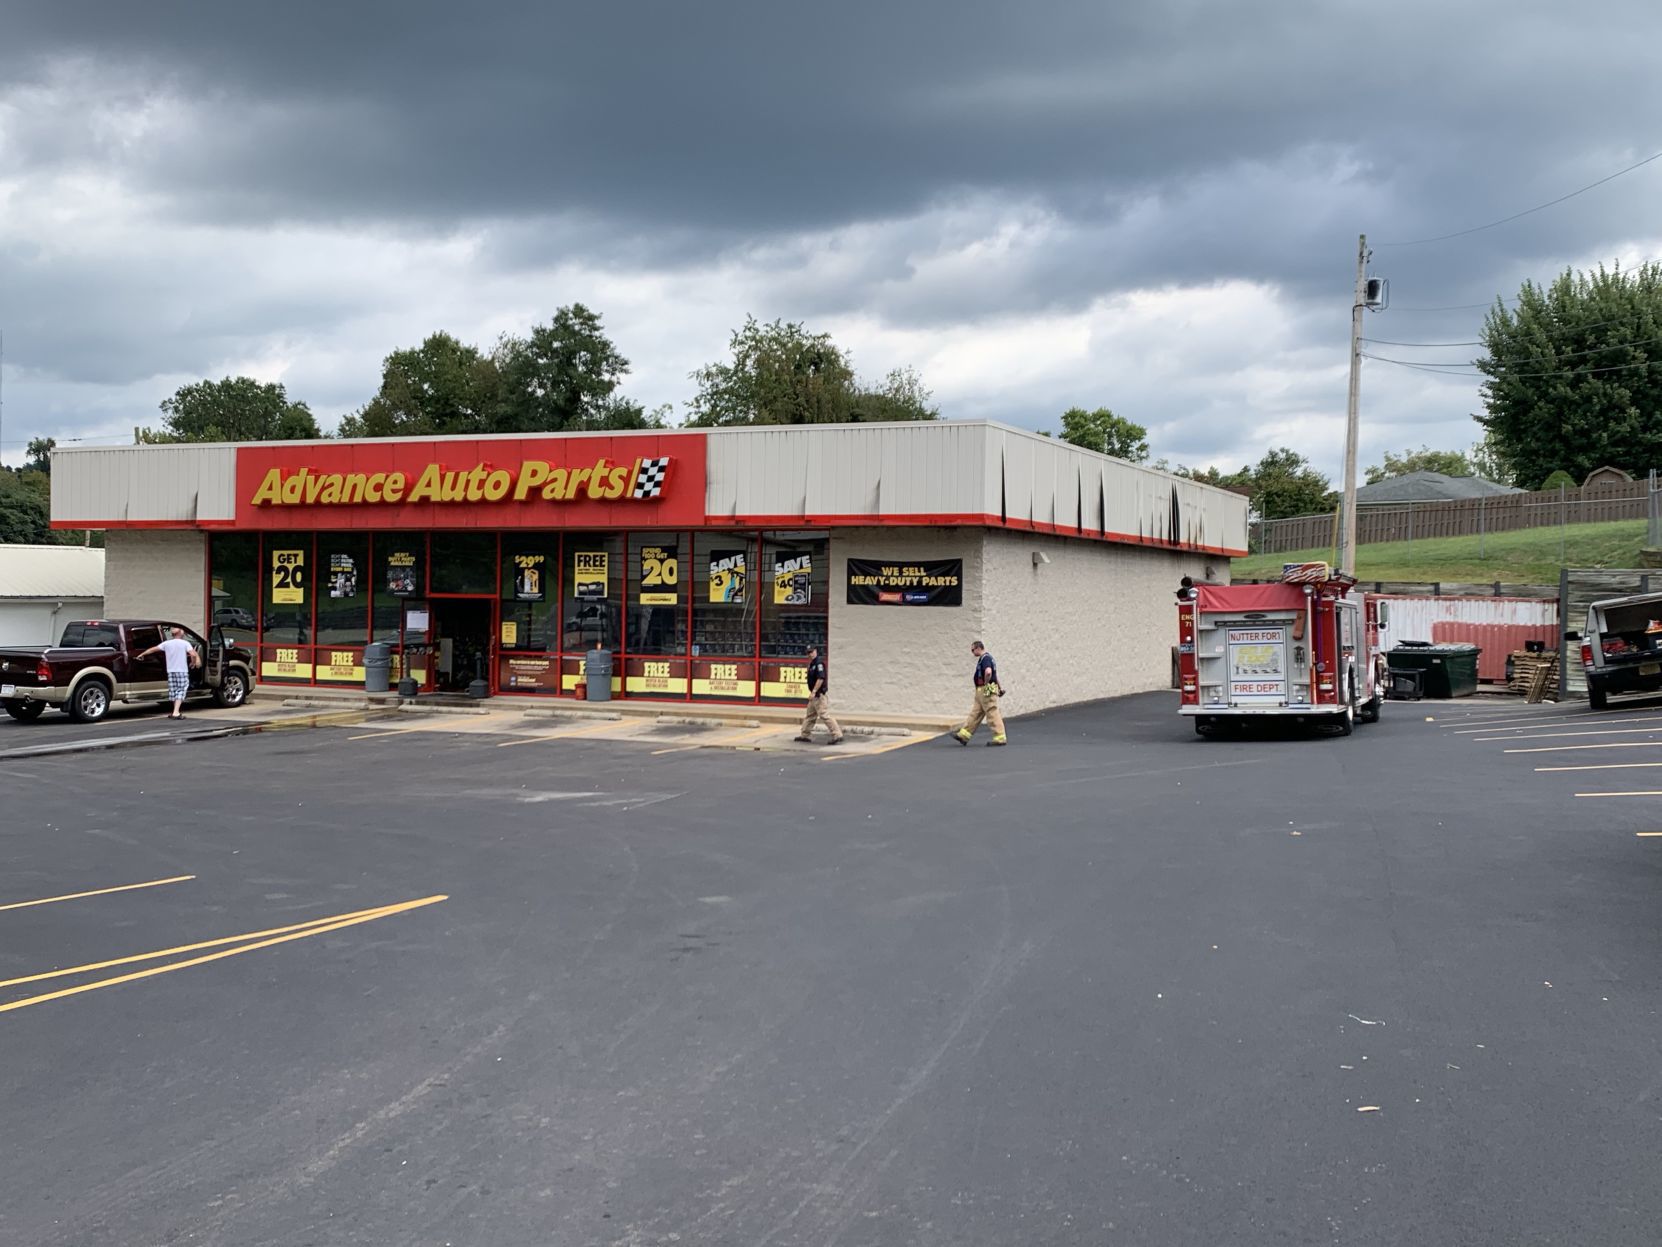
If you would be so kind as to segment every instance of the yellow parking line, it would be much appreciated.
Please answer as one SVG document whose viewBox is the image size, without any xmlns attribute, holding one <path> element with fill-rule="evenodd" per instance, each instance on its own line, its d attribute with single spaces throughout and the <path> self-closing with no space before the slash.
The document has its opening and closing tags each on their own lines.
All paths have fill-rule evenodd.
<svg viewBox="0 0 1662 1247">
<path fill-rule="evenodd" d="M 195 875 L 183 875 L 167 878 L 32 900 L 16 902 L 0 905 L 0 911 L 12 910 L 153 887 L 166 885 L 196 879 Z"/>
<path fill-rule="evenodd" d="M 906 738 L 869 749 L 865 749 L 847 753 L 828 756 L 820 759 L 827 762 L 867 757 L 885 753 L 919 743 L 928 738 L 921 737 Z"/>
<path fill-rule="evenodd" d="M 140 980 L 312 936 L 335 931 L 445 900 L 446 895 L 437 895 L 386 907 L 381 910 L 324 924 L 188 959 L 64 989 L 0 1005 L 0 1014 L 87 992 Z"/>
<path fill-rule="evenodd" d="M 0 989 L 89 972 L 249 941 L 323 925 L 392 911 L 396 906 L 376 906 L 368 909 L 322 917 L 274 928 L 212 939 L 175 947 L 28 975 L 0 981 Z"/>
<path fill-rule="evenodd" d="M 1662 831 L 1642 831 L 1635 833 L 1637 837 L 1644 838 L 1662 837 Z"/>
<path fill-rule="evenodd" d="M 607 721 L 587 727 L 533 736 L 522 739 L 500 743 L 497 747 L 510 747 L 546 741 L 585 736 L 628 726 L 627 720 L 607 720 Z"/>
<path fill-rule="evenodd" d="M 694 743 L 696 744 L 685 745 L 652 751 L 652 756 L 658 756 L 680 752 L 696 750 L 706 747 L 703 743 Z"/>
</svg>

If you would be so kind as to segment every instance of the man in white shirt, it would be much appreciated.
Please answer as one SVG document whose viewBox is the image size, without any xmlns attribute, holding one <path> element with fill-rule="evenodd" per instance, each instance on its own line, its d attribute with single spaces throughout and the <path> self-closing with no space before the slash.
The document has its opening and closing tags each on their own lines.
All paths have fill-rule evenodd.
<svg viewBox="0 0 1662 1247">
<path fill-rule="evenodd" d="M 142 659 L 157 653 L 163 654 L 166 659 L 169 696 L 173 702 L 169 719 L 183 719 L 182 707 L 189 691 L 189 669 L 200 665 L 201 659 L 194 646 L 186 639 L 183 628 L 174 626 L 169 639 L 141 653 L 138 657 Z"/>
</svg>

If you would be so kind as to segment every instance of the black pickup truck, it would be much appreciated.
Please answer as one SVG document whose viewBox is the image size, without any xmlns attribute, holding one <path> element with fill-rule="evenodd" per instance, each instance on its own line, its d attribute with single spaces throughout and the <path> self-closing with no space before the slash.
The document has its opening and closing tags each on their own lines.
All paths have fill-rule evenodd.
<svg viewBox="0 0 1662 1247">
<path fill-rule="evenodd" d="M 38 718 L 49 706 L 64 710 L 81 723 L 103 719 L 113 703 L 167 702 L 169 694 L 164 656 L 137 657 L 167 637 L 178 626 L 201 657 L 201 665 L 192 668 L 189 701 L 211 699 L 223 708 L 242 704 L 254 691 L 254 653 L 227 640 L 219 626 L 212 626 L 207 640 L 183 625 L 153 620 L 95 620 L 68 622 L 57 646 L 0 647 L 0 705 L 14 720 L 29 721 Z"/>
</svg>

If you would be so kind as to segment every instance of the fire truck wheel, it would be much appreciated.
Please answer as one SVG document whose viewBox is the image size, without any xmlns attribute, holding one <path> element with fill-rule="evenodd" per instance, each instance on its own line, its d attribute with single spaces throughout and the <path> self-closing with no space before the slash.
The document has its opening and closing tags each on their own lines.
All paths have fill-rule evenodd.
<svg viewBox="0 0 1662 1247">
<path fill-rule="evenodd" d="M 1375 723 L 1380 720 L 1381 710 L 1381 699 L 1377 697 L 1365 703 L 1359 709 L 1359 721 L 1365 723 Z"/>
<path fill-rule="evenodd" d="M 1196 717 L 1194 726 L 1197 734 L 1204 737 L 1208 737 L 1215 734 L 1217 726 L 1215 720 L 1209 717 Z"/>
<path fill-rule="evenodd" d="M 1338 722 L 1338 734 L 1342 736 L 1349 736 L 1353 733 L 1356 717 L 1356 706 L 1352 703 L 1346 706 L 1344 711 Z"/>
</svg>

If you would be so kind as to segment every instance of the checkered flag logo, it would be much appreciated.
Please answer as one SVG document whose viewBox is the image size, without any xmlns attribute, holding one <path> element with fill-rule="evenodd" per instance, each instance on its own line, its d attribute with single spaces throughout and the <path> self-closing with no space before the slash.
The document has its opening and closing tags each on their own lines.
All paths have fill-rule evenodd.
<svg viewBox="0 0 1662 1247">
<path fill-rule="evenodd" d="M 632 496 L 636 499 L 655 498 L 661 496 L 670 461 L 668 457 L 641 459 Z"/>
</svg>

